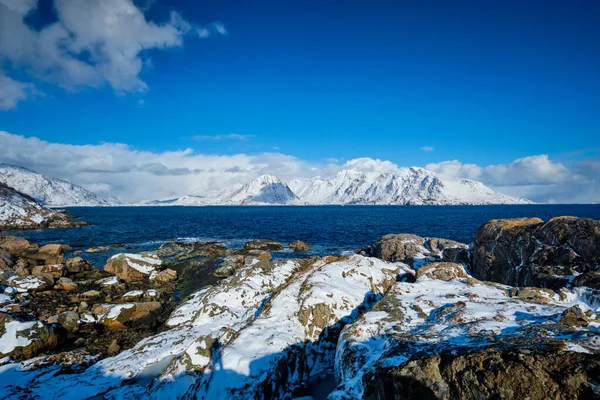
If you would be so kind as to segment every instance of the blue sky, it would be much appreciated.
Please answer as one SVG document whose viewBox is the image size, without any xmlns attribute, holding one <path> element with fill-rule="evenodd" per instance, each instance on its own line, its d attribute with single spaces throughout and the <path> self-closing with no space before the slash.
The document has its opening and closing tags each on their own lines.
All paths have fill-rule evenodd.
<svg viewBox="0 0 600 400">
<path fill-rule="evenodd" d="M 192 148 L 196 153 L 219 155 L 281 153 L 312 163 L 367 157 L 389 160 L 400 165 L 424 165 L 451 160 L 483 166 L 508 163 L 527 156 L 548 155 L 552 161 L 567 164 L 597 158 L 600 147 L 600 23 L 600 1 L 276 1 L 153 1 L 134 2 L 148 23 L 179 25 L 171 22 L 174 11 L 195 29 L 206 29 L 205 35 L 180 34 L 181 43 L 170 43 L 167 35 L 126 61 L 143 60 L 140 73 L 117 78 L 102 72 L 76 83 L 65 75 L 66 62 L 38 66 L 34 57 L 19 59 L 0 45 L 0 55 L 5 77 L 27 86 L 17 102 L 0 113 L 0 130 L 53 143 L 83 145 L 122 142 L 137 150 L 157 153 Z M 36 31 L 68 19 L 70 0 L 44 1 L 26 13 L 25 22 Z M 69 52 L 75 59 L 94 64 L 92 46 L 90 51 Z M 73 32 L 87 35 L 86 27 L 65 24 Z M 144 83 L 148 90 L 128 87 L 135 78 Z M 104 32 L 95 32 L 93 38 L 102 44 Z M 128 31 L 122 34 L 135 36 L 134 45 L 144 37 Z M 117 61 L 110 59 L 100 70 L 110 69 Z M 109 0 L 116 6 L 131 0 Z M 216 23 L 227 31 L 215 32 Z"/>
</svg>

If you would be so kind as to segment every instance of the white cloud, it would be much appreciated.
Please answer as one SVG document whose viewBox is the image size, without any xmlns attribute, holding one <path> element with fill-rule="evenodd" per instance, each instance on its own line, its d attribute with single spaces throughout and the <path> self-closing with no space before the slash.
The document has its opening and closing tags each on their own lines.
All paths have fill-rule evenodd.
<svg viewBox="0 0 600 400">
<path fill-rule="evenodd" d="M 192 137 L 192 140 L 199 141 L 214 141 L 233 140 L 246 141 L 250 139 L 255 137 L 255 135 L 248 135 L 238 134 L 233 133 L 233 134 L 208 135 L 197 135 Z"/>
<path fill-rule="evenodd" d="M 20 82 L 12 79 L 4 75 L 0 71 L 0 110 L 8 110 L 16 108 L 18 102 L 25 100 L 29 95 L 35 92 L 35 88 L 32 84 Z"/>
<path fill-rule="evenodd" d="M 74 0 L 54 0 L 58 21 L 36 32 L 24 22 L 24 17 L 37 8 L 37 0 L 0 0 L 0 62 L 14 70 L 28 73 L 30 78 L 49 82 L 70 90 L 108 85 L 119 93 L 145 92 L 148 85 L 138 76 L 143 68 L 151 63 L 146 50 L 178 47 L 182 45 L 183 36 L 194 34 L 199 37 L 228 34 L 222 23 L 213 23 L 203 27 L 195 26 L 186 21 L 177 12 L 172 12 L 169 20 L 158 24 L 147 20 L 143 12 L 133 4 L 132 0 L 112 0 L 96 1 Z M 16 92 L 13 82 L 13 93 L 4 102 L 12 107 L 28 94 L 21 85 L 21 92 Z M 200 31 L 209 33 L 200 35 Z"/>
<path fill-rule="evenodd" d="M 430 152 L 434 151 L 434 147 L 428 146 L 423 146 L 419 149 L 422 151 L 426 152 Z"/>
<path fill-rule="evenodd" d="M 355 169 L 370 175 L 376 175 L 396 169 L 397 165 L 389 161 L 367 158 L 360 158 L 348 161 L 340 166 L 340 162 L 314 163 L 276 152 L 253 155 L 239 154 L 226 156 L 198 154 L 192 149 L 160 152 L 140 151 L 125 144 L 113 143 L 104 143 L 96 145 L 72 145 L 47 142 L 34 137 L 28 138 L 0 131 L 0 161 L 23 166 L 44 174 L 64 179 L 83 186 L 104 196 L 115 196 L 125 201 L 138 201 L 146 199 L 160 199 L 184 195 L 194 192 L 201 195 L 209 195 L 239 184 L 243 184 L 264 173 L 275 174 L 285 181 L 297 178 L 307 178 L 318 176 L 330 177 L 343 169 Z M 600 202 L 600 160 L 583 160 L 567 166 L 553 161 L 544 155 L 522 158 L 509 163 L 482 167 L 474 164 L 463 164 L 458 160 L 426 165 L 427 169 L 433 170 L 443 178 L 466 178 L 478 180 L 506 194 L 531 198 L 535 201 L 564 203 L 581 202 Z"/>
<path fill-rule="evenodd" d="M 161 152 L 138 151 L 125 144 L 113 143 L 105 143 L 97 145 L 72 145 L 47 142 L 34 137 L 28 138 L 0 131 L 0 162 L 10 163 L 26 167 L 41 173 L 71 181 L 106 196 L 115 196 L 125 201 L 139 201 L 145 199 L 158 199 L 184 195 L 193 192 L 201 194 L 210 194 L 240 183 L 244 183 L 264 173 L 274 174 L 285 180 L 290 180 L 296 177 L 314 177 L 316 167 L 294 157 L 278 153 L 265 153 L 251 156 L 243 154 L 227 156 L 197 154 L 191 149 Z"/>
<path fill-rule="evenodd" d="M 510 195 L 526 197 L 539 202 L 572 203 L 600 202 L 600 160 L 584 160 L 573 163 L 568 167 L 561 163 L 552 160 L 546 155 L 536 155 L 518 159 L 506 164 L 489 165 L 484 167 L 473 164 L 464 164 L 456 160 L 427 164 L 426 168 L 435 172 L 442 178 L 464 178 L 477 180 L 499 191 Z"/>
</svg>

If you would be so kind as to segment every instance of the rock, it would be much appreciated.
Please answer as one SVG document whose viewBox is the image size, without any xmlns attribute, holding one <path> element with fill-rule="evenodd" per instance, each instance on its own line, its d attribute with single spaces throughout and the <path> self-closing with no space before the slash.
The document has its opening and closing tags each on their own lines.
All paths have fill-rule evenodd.
<svg viewBox="0 0 600 400">
<path fill-rule="evenodd" d="M 589 320 L 587 315 L 583 312 L 579 306 L 573 306 L 563 312 L 559 320 L 559 324 L 566 327 L 587 327 L 589 324 Z"/>
<path fill-rule="evenodd" d="M 103 278 L 95 281 L 95 285 L 96 284 L 104 289 L 117 290 L 117 291 L 121 290 L 125 290 L 125 285 L 121 283 L 121 282 L 118 277 L 114 276 L 111 277 Z"/>
<path fill-rule="evenodd" d="M 195 258 L 203 258 L 216 259 L 225 255 L 227 249 L 221 244 L 217 242 L 194 242 L 191 248 L 186 252 L 175 257 L 175 261 L 183 261 Z"/>
<path fill-rule="evenodd" d="M 73 254 L 74 257 L 77 257 L 83 254 L 84 253 L 80 250 L 76 250 L 78 251 L 74 251 Z"/>
<path fill-rule="evenodd" d="M 123 329 L 127 326 L 142 326 L 145 324 L 151 326 L 157 325 L 156 317 L 162 308 L 161 302 L 156 301 L 151 302 L 135 303 L 113 304 L 104 304 L 96 307 L 93 311 L 98 320 L 98 322 L 106 326 L 110 329 L 115 330 Z"/>
<path fill-rule="evenodd" d="M 119 353 L 120 349 L 120 347 L 115 338 L 110 344 L 107 349 L 107 353 L 109 356 L 113 356 Z"/>
<path fill-rule="evenodd" d="M 55 290 L 71 291 L 75 291 L 78 290 L 78 285 L 70 279 L 69 278 L 61 277 L 57 282 L 54 287 Z"/>
<path fill-rule="evenodd" d="M 125 244 L 123 243 L 115 243 L 110 246 L 113 248 L 120 248 L 125 247 Z"/>
<path fill-rule="evenodd" d="M 463 262 L 466 257 L 468 262 L 468 246 L 452 240 L 439 238 L 425 238 L 412 234 L 390 234 L 382 237 L 375 244 L 360 251 L 360 253 L 373 257 L 379 258 L 385 261 L 398 262 L 403 262 L 412 266 L 416 266 L 428 261 L 433 261 L 437 259 L 453 262 Z"/>
<path fill-rule="evenodd" d="M 31 244 L 25 239 L 20 237 L 10 236 L 0 236 L 0 248 L 1 248 L 9 252 L 10 254 L 18 256 L 22 256 L 38 250 L 38 246 Z"/>
<path fill-rule="evenodd" d="M 21 258 L 19 258 L 16 263 L 15 266 L 15 272 L 20 275 L 23 276 L 31 274 L 28 268 L 28 264 L 27 261 Z"/>
<path fill-rule="evenodd" d="M 600 261 L 600 221 L 571 217 L 556 217 L 545 223 L 538 218 L 493 220 L 479 228 L 472 246 L 472 262 L 471 273 L 478 279 L 492 281 L 514 286 L 539 286 L 557 289 L 569 283 L 568 276 L 593 272 Z"/>
<path fill-rule="evenodd" d="M 35 266 L 32 270 L 32 274 L 35 275 L 45 274 L 49 274 L 56 278 L 59 278 L 66 275 L 67 271 L 66 267 L 61 264 L 52 264 L 48 265 Z"/>
<path fill-rule="evenodd" d="M 517 295 L 519 299 L 529 302 L 540 304 L 548 304 L 556 297 L 556 293 L 551 290 L 547 289 L 527 287 L 528 288 L 524 288 L 516 289 L 518 291 Z"/>
<path fill-rule="evenodd" d="M 164 293 L 158 290 L 154 289 L 147 290 L 136 290 L 130 291 L 122 295 L 118 300 L 119 303 L 146 302 L 156 301 L 160 300 Z"/>
<path fill-rule="evenodd" d="M 289 246 L 293 251 L 297 252 L 308 251 L 312 249 L 310 245 L 305 242 L 298 240 L 293 242 L 292 241 L 289 245 Z"/>
<path fill-rule="evenodd" d="M 7 268 L 12 268 L 14 264 L 14 262 L 10 253 L 6 250 L 2 248 L 0 248 L 0 269 Z"/>
<path fill-rule="evenodd" d="M 564 399 L 590 396 L 600 363 L 600 348 L 594 328 L 565 329 L 559 321 L 563 315 L 575 315 L 574 323 L 581 324 L 581 312 L 566 308 L 578 297 L 573 291 L 568 294 L 570 302 L 562 302 L 548 290 L 532 288 L 515 289 L 515 296 L 510 297 L 506 286 L 493 283 L 459 279 L 442 282 L 430 279 L 417 279 L 416 283 L 397 282 L 374 307 L 360 318 L 344 327 L 337 343 L 335 366 L 336 379 L 340 384 L 329 399 L 383 399 L 406 398 L 447 399 Z M 596 300 L 591 298 L 584 302 L 589 308 Z"/>
<path fill-rule="evenodd" d="M 27 359 L 33 357 L 43 351 L 54 348 L 58 344 L 58 339 L 52 328 L 45 324 L 39 321 L 20 322 L 10 315 L 4 313 L 0 313 L 0 357 L 10 356 L 15 359 Z"/>
<path fill-rule="evenodd" d="M 577 276 L 573 281 L 573 286 L 585 286 L 596 289 L 600 289 L 600 272 L 594 271 L 590 272 Z"/>
<path fill-rule="evenodd" d="M 470 253 L 468 249 L 460 247 L 453 248 L 447 248 L 442 251 L 442 258 L 444 261 L 466 265 L 470 265 Z"/>
<path fill-rule="evenodd" d="M 85 252 L 88 253 L 96 253 L 105 252 L 111 249 L 107 246 L 98 246 L 100 247 L 95 247 L 86 249 Z"/>
<path fill-rule="evenodd" d="M 558 399 L 595 398 L 594 389 L 600 362 L 599 356 L 572 352 L 560 353 L 553 347 L 541 348 L 533 348 L 487 349 L 465 354 L 454 355 L 447 351 L 439 355 L 424 355 L 394 368 L 386 368 L 381 371 L 373 372 L 365 376 L 366 383 L 363 399 L 385 399 L 404 398 L 448 400 L 452 399 L 493 398 L 510 400 L 527 399 Z"/>
<path fill-rule="evenodd" d="M 89 301 L 92 301 L 101 299 L 103 296 L 103 295 L 100 291 L 94 290 L 90 290 L 81 294 L 81 298 L 85 299 Z"/>
<path fill-rule="evenodd" d="M 417 280 L 423 277 L 440 280 L 447 281 L 459 278 L 467 278 L 468 276 L 462 264 L 446 262 L 436 262 L 419 267 L 417 270 L 416 275 Z"/>
<path fill-rule="evenodd" d="M 218 278 L 226 278 L 234 274 L 239 268 L 243 267 L 245 260 L 244 256 L 240 255 L 229 256 L 225 257 L 223 261 L 220 265 L 213 273 L 214 276 Z"/>
<path fill-rule="evenodd" d="M 66 266 L 69 275 L 76 274 L 83 272 L 91 270 L 93 264 L 88 261 L 80 257 L 76 257 L 66 260 Z"/>
<path fill-rule="evenodd" d="M 171 241 L 162 244 L 159 249 L 154 252 L 161 258 L 172 257 L 185 252 L 190 251 L 193 247 L 192 243 L 178 242 Z"/>
<path fill-rule="evenodd" d="M 64 255 L 63 257 L 64 252 L 70 250 L 70 246 L 62 244 L 48 244 L 39 248 L 37 252 L 26 257 L 34 260 L 38 263 L 42 262 L 47 265 L 54 264 L 63 264 L 65 261 Z"/>
<path fill-rule="evenodd" d="M 280 242 L 270 240 L 266 240 L 254 240 L 246 242 L 244 246 L 244 250 L 255 250 L 272 251 L 276 251 L 283 250 L 283 247 Z"/>
<path fill-rule="evenodd" d="M 167 269 L 157 272 L 153 272 L 150 277 L 150 280 L 153 285 L 158 286 L 169 284 L 177 278 L 177 272 L 171 269 L 167 268 Z"/>
<path fill-rule="evenodd" d="M 87 302 L 83 301 L 79 304 L 78 308 L 78 312 L 81 313 L 88 310 L 89 308 L 89 306 Z"/>
<path fill-rule="evenodd" d="M 77 331 L 79 326 L 80 318 L 78 313 L 71 311 L 66 311 L 59 314 L 49 317 L 46 322 L 49 324 L 59 324 L 68 331 L 71 332 Z"/>
<path fill-rule="evenodd" d="M 120 253 L 109 258 L 104 268 L 104 270 L 115 275 L 120 279 L 126 282 L 142 281 L 146 279 L 162 265 L 162 262 L 159 257 L 153 254 L 143 254 L 145 255 L 126 253 Z"/>
<path fill-rule="evenodd" d="M 36 292 L 50 289 L 54 284 L 53 277 L 47 274 L 39 274 L 37 275 L 32 275 L 13 277 L 9 279 L 9 285 L 14 288 L 21 292 L 32 291 Z"/>
</svg>

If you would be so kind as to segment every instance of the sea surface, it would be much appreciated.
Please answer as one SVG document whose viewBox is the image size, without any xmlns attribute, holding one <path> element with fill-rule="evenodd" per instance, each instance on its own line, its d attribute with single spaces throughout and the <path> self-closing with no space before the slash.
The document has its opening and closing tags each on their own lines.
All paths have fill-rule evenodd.
<svg viewBox="0 0 600 400">
<path fill-rule="evenodd" d="M 326 255 L 345 254 L 373 243 L 382 236 L 389 233 L 412 233 L 423 236 L 448 238 L 467 243 L 471 241 L 480 226 L 491 219 L 515 217 L 539 217 L 544 220 L 563 215 L 600 219 L 600 205 L 499 205 L 495 206 L 298 206 L 273 207 L 247 206 L 176 207 L 79 207 L 67 208 L 68 212 L 91 224 L 78 229 L 56 229 L 10 232 L 25 237 L 35 243 L 67 243 L 77 250 L 122 243 L 124 247 L 97 254 L 84 254 L 86 258 L 101 266 L 108 256 L 118 252 L 155 250 L 163 242 L 173 239 L 192 241 L 221 241 L 229 247 L 242 247 L 245 241 L 253 239 L 271 239 L 281 241 L 284 245 L 295 240 L 303 240 L 312 245 L 313 249 L 309 254 Z M 289 251 L 274 253 L 276 258 L 290 255 Z"/>
</svg>

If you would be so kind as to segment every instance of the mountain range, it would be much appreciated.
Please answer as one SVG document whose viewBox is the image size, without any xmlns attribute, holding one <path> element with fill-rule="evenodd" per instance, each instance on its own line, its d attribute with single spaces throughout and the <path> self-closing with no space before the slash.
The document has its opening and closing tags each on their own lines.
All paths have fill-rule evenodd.
<svg viewBox="0 0 600 400">
<path fill-rule="evenodd" d="M 22 167 L 9 164 L 0 164 L 0 182 L 32 197 L 39 203 L 48 206 L 90 206 L 113 205 L 119 202 L 115 199 L 108 199 L 100 196 L 82 187 L 60 179 L 46 176 Z"/>
<path fill-rule="evenodd" d="M 307 179 L 294 179 L 286 183 L 274 175 L 263 175 L 243 185 L 229 188 L 214 196 L 202 196 L 194 193 L 180 197 L 161 200 L 147 200 L 132 205 L 154 206 L 253 205 L 323 205 L 327 204 L 394 205 L 475 205 L 498 204 L 531 204 L 527 199 L 509 196 L 496 191 L 479 182 L 465 179 L 459 180 L 442 179 L 433 172 L 423 168 L 412 167 L 408 168 L 391 167 L 382 171 L 366 172 L 353 168 L 343 169 L 330 179 L 318 177 Z M 104 198 L 90 191 L 66 181 L 45 176 L 18 166 L 0 164 L 0 181 L 34 198 L 42 204 L 49 206 L 64 206 L 75 205 L 98 206 L 119 205 L 118 200 Z"/>
</svg>

